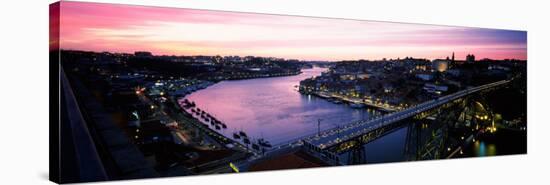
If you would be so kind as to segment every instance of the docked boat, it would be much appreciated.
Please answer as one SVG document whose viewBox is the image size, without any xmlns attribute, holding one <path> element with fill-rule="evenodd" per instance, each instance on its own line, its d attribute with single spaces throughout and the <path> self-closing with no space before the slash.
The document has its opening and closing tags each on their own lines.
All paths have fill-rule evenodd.
<svg viewBox="0 0 550 185">
<path fill-rule="evenodd" d="M 352 103 L 351 102 L 350 107 L 355 108 L 363 108 L 366 106 L 364 104 L 356 103 Z"/>
<path fill-rule="evenodd" d="M 244 139 L 243 137 L 243 143 L 248 144 L 250 144 L 250 140 L 249 139 L 245 137 Z"/>
<path fill-rule="evenodd" d="M 258 150 L 260 149 L 259 145 L 254 143 L 253 142 L 252 147 L 253 149 Z"/>
<path fill-rule="evenodd" d="M 239 135 L 243 137 L 248 137 L 244 131 L 239 131 Z"/>
<path fill-rule="evenodd" d="M 272 146 L 269 141 L 265 140 L 262 138 L 258 140 L 258 144 L 264 147 L 271 148 Z"/>
<path fill-rule="evenodd" d="M 222 128 L 226 129 L 227 128 L 226 124 L 222 123 L 219 124 L 223 127 Z"/>
<path fill-rule="evenodd" d="M 218 130 L 222 129 L 221 128 L 219 125 L 215 125 L 215 129 Z"/>
<path fill-rule="evenodd" d="M 233 133 L 233 138 L 238 139 L 240 139 L 241 138 L 239 134 L 237 133 Z"/>
</svg>

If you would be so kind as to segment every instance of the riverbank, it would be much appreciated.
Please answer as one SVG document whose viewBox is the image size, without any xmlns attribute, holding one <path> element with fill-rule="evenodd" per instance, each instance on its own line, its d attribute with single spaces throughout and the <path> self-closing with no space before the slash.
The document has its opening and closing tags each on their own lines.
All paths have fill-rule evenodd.
<svg viewBox="0 0 550 185">
<path fill-rule="evenodd" d="M 291 76 L 298 75 L 302 73 L 301 69 L 300 71 L 289 72 L 285 73 L 276 73 L 256 74 L 238 75 L 234 75 L 227 77 L 217 77 L 213 79 L 209 79 L 212 81 L 217 82 L 225 81 L 238 80 L 246 80 L 250 79 L 267 78 L 278 77 Z"/>
<path fill-rule="evenodd" d="M 369 101 L 358 98 L 350 98 L 334 93 L 323 92 L 315 91 L 311 91 L 303 90 L 300 88 L 299 92 L 303 94 L 310 95 L 314 95 L 321 98 L 325 99 L 333 103 L 338 104 L 343 103 L 347 103 L 353 108 L 363 108 L 367 107 L 374 108 L 380 111 L 386 112 L 388 113 L 400 110 L 402 109 L 398 107 L 391 106 L 387 104 L 374 103 L 374 102 L 369 100 Z"/>
</svg>

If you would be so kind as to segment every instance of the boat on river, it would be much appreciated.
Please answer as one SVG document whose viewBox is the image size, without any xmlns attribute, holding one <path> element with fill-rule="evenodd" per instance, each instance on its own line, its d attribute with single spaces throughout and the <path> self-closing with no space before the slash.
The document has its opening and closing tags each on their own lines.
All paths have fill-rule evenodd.
<svg viewBox="0 0 550 185">
<path fill-rule="evenodd" d="M 242 137 L 237 133 L 233 133 L 233 138 L 235 139 L 239 139 Z"/>
<path fill-rule="evenodd" d="M 246 133 L 245 132 L 241 130 L 240 132 L 239 130 L 239 135 L 246 138 L 247 137 L 248 137 Z"/>
<path fill-rule="evenodd" d="M 258 144 L 263 147 L 271 148 L 272 146 L 269 141 L 266 140 L 262 138 L 261 137 L 258 141 Z"/>
<path fill-rule="evenodd" d="M 350 103 L 350 107 L 355 108 L 363 108 L 366 106 L 364 104 L 358 103 Z"/>
<path fill-rule="evenodd" d="M 258 150 L 260 149 L 259 145 L 254 143 L 253 142 L 252 147 L 253 149 Z"/>
<path fill-rule="evenodd" d="M 244 139 L 243 137 L 243 143 L 248 144 L 250 144 L 250 140 L 249 139 L 245 137 Z"/>
</svg>

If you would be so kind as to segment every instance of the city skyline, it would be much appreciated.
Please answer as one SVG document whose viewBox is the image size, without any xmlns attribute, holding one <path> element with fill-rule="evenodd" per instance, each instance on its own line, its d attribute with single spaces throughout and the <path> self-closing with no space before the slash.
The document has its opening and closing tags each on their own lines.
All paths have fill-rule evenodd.
<svg viewBox="0 0 550 185">
<path fill-rule="evenodd" d="M 402 58 L 408 56 L 431 59 L 445 58 L 454 52 L 457 59 L 463 59 L 468 54 L 474 54 L 479 58 L 527 60 L 527 32 L 489 29 L 394 23 L 385 22 L 286 16 L 185 9 L 173 9 L 157 7 L 75 2 L 61 2 L 60 49 L 132 53 L 136 51 L 149 51 L 156 55 L 217 55 L 262 56 L 304 60 L 317 60 L 330 61 L 363 59 L 374 60 L 385 58 Z"/>
</svg>

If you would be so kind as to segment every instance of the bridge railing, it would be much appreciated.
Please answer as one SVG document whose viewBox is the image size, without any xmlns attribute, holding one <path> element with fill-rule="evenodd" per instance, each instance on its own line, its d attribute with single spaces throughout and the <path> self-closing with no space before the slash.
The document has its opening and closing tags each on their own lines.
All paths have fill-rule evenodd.
<svg viewBox="0 0 550 185">
<path fill-rule="evenodd" d="M 308 142 L 304 142 L 303 145 L 303 146 L 306 150 L 306 151 L 315 156 L 319 158 L 333 166 L 342 165 L 341 161 L 340 160 L 339 155 L 336 154 L 326 150 L 324 150 Z"/>
<path fill-rule="evenodd" d="M 60 151 L 59 162 L 59 166 L 60 174 L 58 178 L 59 182 L 65 183 L 69 182 L 96 181 L 107 180 L 108 177 L 101 159 L 86 123 L 82 115 L 75 96 L 68 79 L 62 69 L 60 69 L 60 98 L 61 96 L 60 109 L 61 113 L 59 119 L 59 128 L 61 132 L 59 136 L 59 141 L 54 141 L 60 143 L 58 150 Z"/>
</svg>

